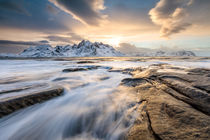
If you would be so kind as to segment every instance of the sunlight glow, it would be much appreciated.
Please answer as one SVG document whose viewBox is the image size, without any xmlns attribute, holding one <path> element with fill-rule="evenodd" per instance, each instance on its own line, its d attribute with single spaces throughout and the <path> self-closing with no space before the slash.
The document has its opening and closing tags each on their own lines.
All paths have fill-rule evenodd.
<svg viewBox="0 0 210 140">
<path fill-rule="evenodd" d="M 119 47 L 119 46 L 121 39 L 118 37 L 114 37 L 111 39 L 107 40 L 107 43 L 111 45 L 113 45 L 113 47 Z"/>
</svg>

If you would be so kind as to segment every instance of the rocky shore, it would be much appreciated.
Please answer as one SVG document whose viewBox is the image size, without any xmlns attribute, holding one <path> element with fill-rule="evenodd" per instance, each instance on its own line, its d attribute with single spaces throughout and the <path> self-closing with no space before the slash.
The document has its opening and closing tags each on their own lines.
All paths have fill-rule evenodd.
<svg viewBox="0 0 210 140">
<path fill-rule="evenodd" d="M 53 87 L 37 92 L 32 92 L 17 96 L 10 97 L 5 99 L 1 99 L 0 102 L 0 118 L 7 115 L 12 113 L 23 108 L 39 103 L 41 103 L 45 101 L 61 95 L 62 95 L 63 91 L 63 88 L 59 87 Z M 6 91 L 2 93 L 7 93 L 9 94 L 17 91 Z M 1 94 L 1 91 L 0 93 Z"/>
<path fill-rule="evenodd" d="M 194 69 L 182 68 L 173 66 L 166 64 L 160 64 L 156 65 L 153 65 L 146 69 L 134 69 L 130 72 L 133 76 L 133 78 L 128 78 L 123 80 L 121 84 L 126 87 L 130 88 L 135 92 L 140 104 L 138 108 L 139 116 L 136 120 L 134 124 L 130 129 L 125 139 L 132 140 L 152 140 L 150 139 L 159 140 L 176 140 L 180 139 L 181 140 L 185 139 L 190 140 L 199 139 L 206 140 L 210 138 L 210 75 L 210 70 L 200 68 Z"/>
<path fill-rule="evenodd" d="M 96 99 L 101 99 L 108 107 L 115 107 L 119 104 L 120 107 L 125 106 L 125 110 L 128 111 L 123 122 L 119 117 L 123 116 L 117 111 L 108 115 L 116 117 L 115 121 L 108 119 L 107 131 L 113 132 L 109 127 L 119 119 L 120 123 L 128 127 L 118 139 L 135 140 L 193 140 L 197 139 L 202 140 L 208 140 L 210 137 L 210 69 L 204 68 L 200 65 L 196 64 L 197 68 L 193 68 L 188 65 L 173 64 L 172 61 L 166 61 L 150 62 L 149 58 L 142 59 L 132 58 L 121 58 L 116 63 L 109 65 L 114 62 L 111 58 L 96 58 L 92 59 L 79 59 L 73 63 L 65 62 L 59 65 L 59 69 L 50 75 L 45 73 L 40 76 L 40 72 L 35 76 L 29 77 L 25 76 L 13 77 L 7 77 L 2 79 L 0 83 L 4 89 L 0 90 L 0 118 L 10 114 L 17 111 L 21 114 L 20 110 L 29 106 L 46 101 L 58 96 L 63 95 L 65 88 L 65 93 L 69 90 L 71 90 L 70 94 L 66 94 L 63 97 L 64 102 L 57 108 L 67 105 L 68 109 L 64 111 L 61 109 L 56 110 L 56 114 L 64 115 L 62 119 L 54 117 L 60 122 L 60 126 L 64 125 L 63 121 L 68 120 L 69 116 L 74 117 L 75 112 L 82 110 L 90 105 L 89 101 L 96 102 L 97 107 L 101 104 Z M 115 95 L 119 92 L 119 96 L 115 97 L 109 96 L 112 102 L 108 103 L 102 97 L 96 98 L 104 87 L 117 81 L 118 83 L 114 86 L 118 90 L 111 95 Z M 107 116 L 103 114 L 97 113 L 97 109 L 102 112 L 104 108 L 96 108 L 93 112 L 97 114 L 92 116 L 88 113 L 75 118 L 79 123 L 84 116 L 86 122 L 92 128 L 95 122 L 89 122 L 98 115 L 105 117 Z M 124 103 L 113 105 L 114 99 L 118 100 L 122 96 L 128 99 L 132 95 L 129 104 Z M 78 123 L 74 124 L 72 120 L 75 129 L 73 134 L 84 134 L 83 127 L 78 127 Z M 97 133 L 102 139 L 106 137 L 107 133 L 106 134 L 102 128 L 101 133 Z M 116 78 L 120 73 L 127 74 L 113 82 L 112 80 Z M 46 115 L 40 115 L 43 117 L 37 116 L 32 122 L 36 122 Z M 51 108 L 52 104 L 48 104 L 47 110 Z M 43 131 L 43 134 L 51 128 L 49 127 Z M 47 113 L 53 114 L 54 108 Z M 37 77 L 43 80 L 37 83 Z M 96 123 L 101 128 L 103 123 Z M 58 67 L 57 62 L 53 70 Z M 20 82 L 20 86 L 13 86 Z M 37 132 L 34 128 L 31 133 Z M 94 87 L 99 83 L 98 89 Z M 49 122 L 50 125 L 57 121 Z M 99 84 L 104 82 L 103 87 Z M 95 130 L 89 129 L 91 133 Z M 106 119 L 99 119 L 103 122 Z M 63 134 L 64 128 L 60 133 Z M 50 134 L 55 135 L 54 131 Z M 9 86 L 5 89 L 3 86 Z M 129 66 L 122 67 L 127 64 Z M 69 112 L 67 116 L 64 114 Z M 52 115 L 46 116 L 50 118 Z M 3 124 L 2 130 L 5 128 Z M 51 65 L 46 68 L 51 68 Z M 86 98 L 86 93 L 89 93 Z M 74 106 L 80 103 L 75 108 Z M 181 58 L 183 60 L 188 58 Z M 200 60 L 202 58 L 195 58 Z M 134 68 L 131 67 L 135 64 Z M 178 60 L 178 58 L 172 58 Z M 126 94 L 124 96 L 122 92 Z M 85 106 L 79 106 L 81 104 Z M 39 113 L 44 114 L 45 112 Z M 76 64 L 76 66 L 71 65 Z M 89 90 L 93 88 L 94 90 Z"/>
</svg>

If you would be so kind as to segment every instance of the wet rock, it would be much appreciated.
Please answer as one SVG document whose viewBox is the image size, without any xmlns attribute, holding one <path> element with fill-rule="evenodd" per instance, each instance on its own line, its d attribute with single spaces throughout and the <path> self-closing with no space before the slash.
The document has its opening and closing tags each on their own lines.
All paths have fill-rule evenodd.
<svg viewBox="0 0 210 140">
<path fill-rule="evenodd" d="M 16 111 L 29 106 L 33 105 L 37 103 L 40 103 L 58 96 L 62 95 L 63 91 L 63 88 L 58 87 L 54 87 L 43 91 L 31 93 L 26 94 L 18 96 L 10 97 L 11 98 L 1 99 L 0 102 L 0 118 Z"/>
<path fill-rule="evenodd" d="M 103 77 L 98 80 L 102 80 L 101 81 L 110 79 L 110 77 L 106 77 L 108 76 L 104 77 Z"/>
<path fill-rule="evenodd" d="M 82 64 L 91 63 L 96 63 L 93 61 L 80 61 L 76 63 L 78 64 Z"/>
<path fill-rule="evenodd" d="M 206 85 L 209 83 L 207 83 L 204 85 L 199 84 L 193 86 L 199 89 L 204 90 L 209 93 L 210 93 L 210 85 Z"/>
<path fill-rule="evenodd" d="M 108 72 L 122 72 L 122 70 L 118 69 L 112 69 L 108 70 Z"/>
<path fill-rule="evenodd" d="M 206 93 L 206 92 L 199 89 L 195 88 L 188 84 L 183 82 L 177 81 L 176 80 L 172 78 L 172 79 L 161 78 L 161 79 L 163 82 L 163 83 L 167 84 L 167 85 L 180 93 L 181 93 L 186 96 L 193 99 L 203 100 L 205 103 L 205 100 L 209 98 L 210 100 L 210 95 Z"/>
<path fill-rule="evenodd" d="M 138 74 L 138 72 L 134 72 L 134 78 L 125 79 L 122 81 L 122 85 L 130 86 L 134 88 L 137 93 L 137 98 L 140 100 L 144 100 L 144 107 L 138 111 L 140 115 L 136 120 L 134 124 L 130 129 L 126 138 L 132 140 L 143 139 L 148 140 L 152 139 L 156 140 L 161 139 L 165 140 L 174 139 L 198 139 L 205 140 L 209 139 L 210 135 L 210 108 L 209 83 L 209 79 L 206 75 L 208 72 L 208 70 L 203 69 L 199 69 L 191 71 L 194 75 L 189 74 L 171 73 L 160 73 L 150 72 L 150 74 L 142 75 Z M 163 66 L 157 66 L 157 69 L 161 67 Z"/>
<path fill-rule="evenodd" d="M 154 87 L 149 89 L 144 90 L 143 88 L 138 88 L 137 86 L 139 94 L 139 98 L 143 98 L 147 101 L 145 104 L 145 109 L 138 113 L 142 114 L 141 115 L 134 124 L 130 130 L 128 134 L 128 139 L 137 139 L 139 138 L 148 139 L 196 139 L 194 138 L 203 139 L 208 139 L 210 135 L 210 117 L 194 108 L 188 104 L 175 98 L 167 93 Z"/>
<path fill-rule="evenodd" d="M 198 68 L 193 69 L 189 70 L 189 72 L 197 74 L 202 74 L 200 75 L 205 74 L 210 74 L 210 69 Z"/>
<path fill-rule="evenodd" d="M 109 72 L 120 72 L 124 74 L 134 75 L 133 74 L 133 72 L 139 71 L 143 71 L 142 70 L 141 68 L 132 68 L 120 69 L 116 69 L 112 68 L 107 71 Z"/>
<path fill-rule="evenodd" d="M 123 85 L 131 87 L 135 87 L 141 84 L 147 83 L 147 81 L 145 79 L 141 78 L 125 78 L 127 79 L 123 79 L 121 83 L 121 85 Z"/>
<path fill-rule="evenodd" d="M 101 66 L 82 66 L 84 67 L 70 68 L 64 69 L 63 72 L 71 72 L 84 71 L 93 70 L 98 68 Z"/>
<path fill-rule="evenodd" d="M 87 71 L 89 69 L 85 68 L 67 68 L 69 69 L 64 69 L 63 72 L 72 72 L 83 71 Z"/>
<path fill-rule="evenodd" d="M 53 80 L 54 81 L 60 81 L 68 79 L 67 77 L 60 77 Z"/>
</svg>

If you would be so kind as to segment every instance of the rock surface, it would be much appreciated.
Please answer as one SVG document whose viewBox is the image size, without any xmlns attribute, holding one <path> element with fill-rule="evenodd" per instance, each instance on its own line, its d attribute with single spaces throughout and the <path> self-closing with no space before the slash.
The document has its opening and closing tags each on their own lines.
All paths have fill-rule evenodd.
<svg viewBox="0 0 210 140">
<path fill-rule="evenodd" d="M 37 103 L 41 103 L 42 102 L 53 98 L 58 96 L 62 95 L 63 91 L 63 88 L 58 87 L 54 87 L 52 88 L 46 89 L 42 91 L 25 94 L 17 96 L 13 96 L 9 98 L 4 99 L 0 99 L 0 118 L 16 111 L 29 106 L 33 105 Z M 4 92 L 6 93 L 13 92 L 13 91 L 7 91 L 9 92 Z"/>
<path fill-rule="evenodd" d="M 87 65 L 87 66 L 72 68 L 68 68 L 63 70 L 63 72 L 71 72 L 84 71 L 93 70 L 98 68 L 101 66 L 90 65 Z"/>
<path fill-rule="evenodd" d="M 125 139 L 134 140 L 148 140 L 152 139 L 157 140 L 181 140 L 185 139 L 190 140 L 199 139 L 206 140 L 210 138 L 210 96 L 209 92 L 210 84 L 210 78 L 207 76 L 210 74 L 210 70 L 206 69 L 184 69 L 175 67 L 165 64 L 159 65 L 154 65 L 143 71 L 132 71 L 133 78 L 125 79 L 122 81 L 122 85 L 126 86 L 132 89 L 136 92 L 137 97 L 141 103 L 140 107 L 138 108 L 139 116 L 136 120 L 134 124 L 130 129 Z M 164 71 L 164 69 L 170 69 L 171 72 Z"/>
</svg>

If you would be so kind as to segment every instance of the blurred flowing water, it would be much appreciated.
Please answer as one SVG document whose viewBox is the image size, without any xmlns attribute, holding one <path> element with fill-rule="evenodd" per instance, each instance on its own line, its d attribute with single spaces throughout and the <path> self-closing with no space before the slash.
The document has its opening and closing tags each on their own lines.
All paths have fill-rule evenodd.
<svg viewBox="0 0 210 140">
<path fill-rule="evenodd" d="M 167 63 L 177 66 L 188 67 L 201 67 L 210 68 L 210 60 L 204 60 L 202 59 L 197 61 L 191 60 L 155 60 L 139 61 L 135 60 L 123 61 L 125 60 L 101 61 L 97 60 L 96 63 L 86 64 L 76 64 L 77 60 L 72 61 L 32 60 L 0 60 L 0 92 L 22 88 L 26 89 L 21 91 L 5 94 L 0 94 L 0 100 L 13 96 L 17 96 L 55 86 L 61 86 L 65 89 L 63 95 L 43 103 L 34 105 L 11 114 L 10 115 L 0 119 L 0 140 L 82 140 L 114 140 L 123 139 L 125 134 L 132 125 L 135 119 L 139 115 L 136 111 L 139 104 L 133 93 L 122 87 L 119 87 L 121 80 L 131 76 L 115 72 L 108 72 L 109 67 L 120 68 L 143 67 L 147 67 L 152 64 Z M 86 67 L 90 67 L 91 65 L 102 66 L 97 69 L 90 70 L 64 73 L 62 70 L 67 68 Z"/>
<path fill-rule="evenodd" d="M 131 76 L 118 73 L 112 73 L 107 71 L 108 67 L 104 66 L 95 70 L 72 72 L 66 73 L 62 72 L 63 69 L 73 67 L 86 67 L 86 65 L 78 65 L 73 62 L 65 61 L 23 61 L 7 61 L 8 63 L 1 61 L 0 64 L 4 63 L 4 67 L 1 71 L 0 75 L 2 84 L 0 86 L 0 90 L 7 90 L 14 89 L 19 87 L 28 86 L 39 84 L 45 86 L 39 86 L 33 89 L 25 90 L 18 92 L 0 95 L 0 99 L 7 98 L 11 96 L 17 96 L 26 92 L 39 90 L 48 86 L 58 85 L 64 87 L 65 91 L 63 96 L 55 98 L 42 104 L 37 104 L 22 110 L 16 112 L 4 118 L 0 119 L 0 140 L 48 140 L 91 139 L 105 139 L 109 140 L 122 139 L 129 128 L 132 124 L 138 114 L 136 112 L 136 106 L 137 102 L 132 93 L 126 89 L 118 88 L 121 80 Z"/>
</svg>

